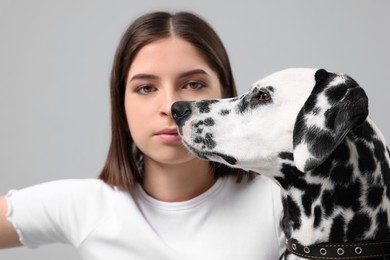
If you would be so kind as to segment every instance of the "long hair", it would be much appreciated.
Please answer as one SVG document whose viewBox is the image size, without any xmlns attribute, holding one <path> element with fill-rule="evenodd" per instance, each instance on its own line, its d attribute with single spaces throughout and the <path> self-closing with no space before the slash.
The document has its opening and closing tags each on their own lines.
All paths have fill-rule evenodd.
<svg viewBox="0 0 390 260">
<path fill-rule="evenodd" d="M 237 93 L 229 59 L 226 51 L 220 39 L 214 30 L 201 18 L 191 13 L 183 12 L 172 14 L 165 12 L 154 12 L 142 16 L 135 20 L 129 27 L 124 34 L 115 55 L 111 76 L 110 86 L 111 102 L 111 125 L 112 137 L 107 159 L 99 178 L 111 185 L 123 188 L 129 188 L 135 183 L 142 181 L 142 173 L 140 169 L 137 165 L 141 155 L 138 149 L 134 149 L 134 143 L 130 133 L 126 116 L 124 105 L 126 83 L 129 69 L 135 57 L 142 47 L 150 43 L 160 39 L 174 36 L 182 38 L 193 45 L 205 58 L 211 68 L 217 73 L 222 89 L 222 98 L 237 96 Z M 227 166 L 213 162 L 212 164 L 216 178 L 226 175 L 236 175 L 239 182 L 245 174 L 249 174 L 252 178 L 254 173 L 247 173 L 239 169 L 233 169 Z"/>
</svg>

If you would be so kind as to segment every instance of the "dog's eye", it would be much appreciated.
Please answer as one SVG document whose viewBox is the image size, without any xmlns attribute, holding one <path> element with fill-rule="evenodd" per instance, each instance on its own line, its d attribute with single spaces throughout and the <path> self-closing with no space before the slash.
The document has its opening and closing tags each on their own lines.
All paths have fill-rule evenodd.
<svg viewBox="0 0 390 260">
<path fill-rule="evenodd" d="M 260 91 L 258 94 L 258 100 L 262 102 L 267 101 L 269 101 L 271 98 L 270 94 L 266 92 Z"/>
</svg>

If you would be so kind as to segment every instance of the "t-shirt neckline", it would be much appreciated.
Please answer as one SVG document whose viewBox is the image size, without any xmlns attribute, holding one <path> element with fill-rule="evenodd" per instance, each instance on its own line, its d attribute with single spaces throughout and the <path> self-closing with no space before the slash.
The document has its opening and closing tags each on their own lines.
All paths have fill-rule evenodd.
<svg viewBox="0 0 390 260">
<path fill-rule="evenodd" d="M 146 192 L 141 185 L 142 184 L 137 184 L 136 187 L 137 192 L 142 200 L 152 207 L 164 210 L 172 211 L 185 210 L 191 209 L 200 205 L 209 198 L 216 195 L 222 187 L 228 178 L 220 177 L 216 181 L 210 188 L 201 194 L 189 200 L 177 202 L 168 202 L 159 200 L 154 198 L 148 194 Z"/>
</svg>

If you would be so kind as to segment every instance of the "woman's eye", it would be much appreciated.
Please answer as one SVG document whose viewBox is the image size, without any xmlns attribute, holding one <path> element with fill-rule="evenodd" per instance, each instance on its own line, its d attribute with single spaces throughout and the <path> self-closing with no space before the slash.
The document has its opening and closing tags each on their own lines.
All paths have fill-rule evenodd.
<svg viewBox="0 0 390 260">
<path fill-rule="evenodd" d="M 192 81 L 194 82 L 188 82 L 185 86 L 185 88 L 196 89 L 200 89 L 205 87 L 206 85 L 204 83 L 196 81 Z"/>
<path fill-rule="evenodd" d="M 145 95 L 152 92 L 156 91 L 156 88 L 152 86 L 146 85 L 142 86 L 141 86 L 136 89 L 136 91 L 137 93 Z"/>
</svg>

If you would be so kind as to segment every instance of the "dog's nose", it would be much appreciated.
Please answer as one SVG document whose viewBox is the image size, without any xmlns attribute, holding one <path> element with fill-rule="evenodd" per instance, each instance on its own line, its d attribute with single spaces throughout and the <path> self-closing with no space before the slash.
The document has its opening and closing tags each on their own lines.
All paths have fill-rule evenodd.
<svg viewBox="0 0 390 260">
<path fill-rule="evenodd" d="M 171 110 L 172 115 L 177 125 L 180 126 L 186 121 L 191 114 L 192 113 L 191 106 L 189 102 L 181 101 L 177 101 L 179 102 L 176 102 L 172 105 Z"/>
</svg>

